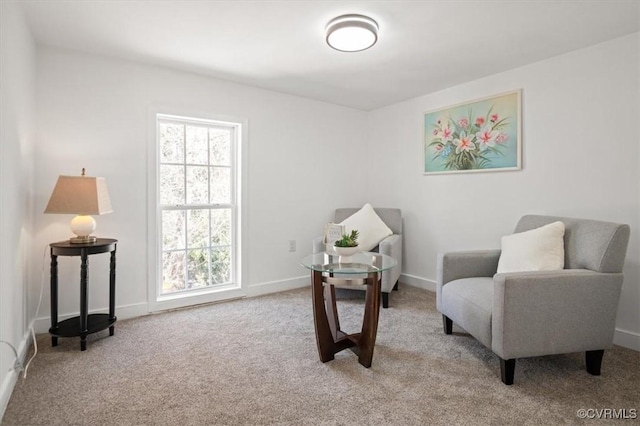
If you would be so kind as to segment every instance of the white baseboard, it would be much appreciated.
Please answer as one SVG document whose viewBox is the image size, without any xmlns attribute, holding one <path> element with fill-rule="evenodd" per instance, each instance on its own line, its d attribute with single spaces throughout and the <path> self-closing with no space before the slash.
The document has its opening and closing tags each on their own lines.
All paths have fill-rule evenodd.
<svg viewBox="0 0 640 426">
<path fill-rule="evenodd" d="M 251 297 L 294 289 L 304 287 L 310 285 L 310 279 L 308 275 L 284 280 L 268 282 L 251 285 L 246 289 L 246 296 Z M 116 306 L 116 315 L 118 320 L 132 318 L 150 314 L 148 303 L 140 303 L 122 306 Z M 48 333 L 51 324 L 49 316 L 37 318 L 34 322 L 35 331 L 37 334 L 44 333 Z M 73 313 L 59 314 L 58 319 L 59 322 L 79 315 L 79 312 L 71 312 Z M 91 314 L 108 312 L 108 308 L 93 309 L 88 312 Z"/>
<path fill-rule="evenodd" d="M 5 377 L 0 387 L 0 421 L 3 417 L 6 409 L 14 388 L 22 372 L 11 369 Z M 26 362 L 26 357 L 31 345 L 31 334 L 29 329 L 22 339 L 19 346 L 16 350 L 18 354 L 18 358 L 23 367 Z"/>
<path fill-rule="evenodd" d="M 310 286 L 310 275 L 303 275 L 305 276 L 283 280 L 260 283 L 248 286 L 247 291 L 247 296 L 250 297 L 279 292 Z"/>
<path fill-rule="evenodd" d="M 614 335 L 614 344 L 620 346 L 640 352 L 640 334 L 627 330 L 616 328 Z"/>
<path fill-rule="evenodd" d="M 402 273 L 399 280 L 403 284 L 404 284 L 434 292 L 436 291 L 436 281 L 430 280 L 420 277 Z"/>
</svg>

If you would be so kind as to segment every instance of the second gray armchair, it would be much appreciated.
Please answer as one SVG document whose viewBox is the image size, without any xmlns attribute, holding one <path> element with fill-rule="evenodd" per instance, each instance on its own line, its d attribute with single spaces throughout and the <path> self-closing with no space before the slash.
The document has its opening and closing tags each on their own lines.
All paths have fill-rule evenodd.
<svg viewBox="0 0 640 426">
<path fill-rule="evenodd" d="M 604 350 L 612 346 L 617 308 L 623 281 L 622 271 L 630 232 L 628 225 L 581 219 L 530 215 L 522 217 L 515 230 L 517 234 L 559 221 L 564 222 L 564 269 L 551 271 L 509 272 L 497 273 L 501 250 L 442 253 L 438 258 L 437 283 L 437 309 L 442 313 L 445 333 L 452 334 L 452 323 L 456 323 L 500 357 L 502 381 L 508 385 L 513 383 L 516 358 L 579 352 L 585 352 L 587 372 L 599 376 Z"/>
</svg>

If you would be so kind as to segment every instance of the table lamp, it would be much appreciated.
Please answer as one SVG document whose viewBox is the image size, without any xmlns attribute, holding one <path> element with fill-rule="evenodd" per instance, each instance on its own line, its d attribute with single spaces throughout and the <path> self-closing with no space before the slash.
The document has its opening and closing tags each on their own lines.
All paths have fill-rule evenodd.
<svg viewBox="0 0 640 426">
<path fill-rule="evenodd" d="M 90 234 L 96 229 L 96 222 L 91 215 L 99 215 L 112 212 L 112 207 L 105 179 L 101 177 L 91 177 L 85 176 L 85 171 L 83 167 L 81 176 L 59 176 L 47 206 L 44 213 L 67 214 L 74 214 L 78 215 L 70 222 L 71 231 L 77 236 L 70 238 L 69 242 L 78 244 L 95 243 L 98 239 Z"/>
</svg>

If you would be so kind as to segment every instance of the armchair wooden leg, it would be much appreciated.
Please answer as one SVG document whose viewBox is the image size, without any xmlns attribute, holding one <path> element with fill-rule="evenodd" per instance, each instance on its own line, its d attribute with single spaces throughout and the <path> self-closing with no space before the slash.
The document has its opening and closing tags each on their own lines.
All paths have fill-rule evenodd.
<svg viewBox="0 0 640 426">
<path fill-rule="evenodd" d="M 602 359 L 604 354 L 604 350 L 595 350 L 593 351 L 586 351 L 586 368 L 588 372 L 592 375 L 600 375 L 601 371 L 601 367 Z"/>
<path fill-rule="evenodd" d="M 501 377 L 502 380 L 505 385 L 512 385 L 514 382 L 515 363 L 516 359 L 511 359 L 505 360 L 500 357 Z"/>
<path fill-rule="evenodd" d="M 449 335 L 452 334 L 452 320 L 447 317 L 448 316 L 442 315 L 443 319 L 443 325 L 445 334 Z"/>
<path fill-rule="evenodd" d="M 383 292 L 381 293 L 382 299 L 382 304 L 383 308 L 388 308 L 389 306 L 389 293 Z"/>
<path fill-rule="evenodd" d="M 398 291 L 398 287 L 399 281 L 397 281 L 394 286 L 393 289 L 393 291 Z"/>
</svg>

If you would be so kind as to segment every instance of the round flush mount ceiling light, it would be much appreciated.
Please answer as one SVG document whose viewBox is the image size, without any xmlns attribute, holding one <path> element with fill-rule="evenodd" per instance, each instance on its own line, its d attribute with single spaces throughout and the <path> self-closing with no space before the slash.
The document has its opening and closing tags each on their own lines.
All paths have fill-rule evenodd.
<svg viewBox="0 0 640 426">
<path fill-rule="evenodd" d="M 348 14 L 333 18 L 326 26 L 326 40 L 329 46 L 337 50 L 347 52 L 355 52 L 365 50 L 374 45 L 377 41 L 378 25 L 376 21 L 364 15 Z"/>
</svg>

